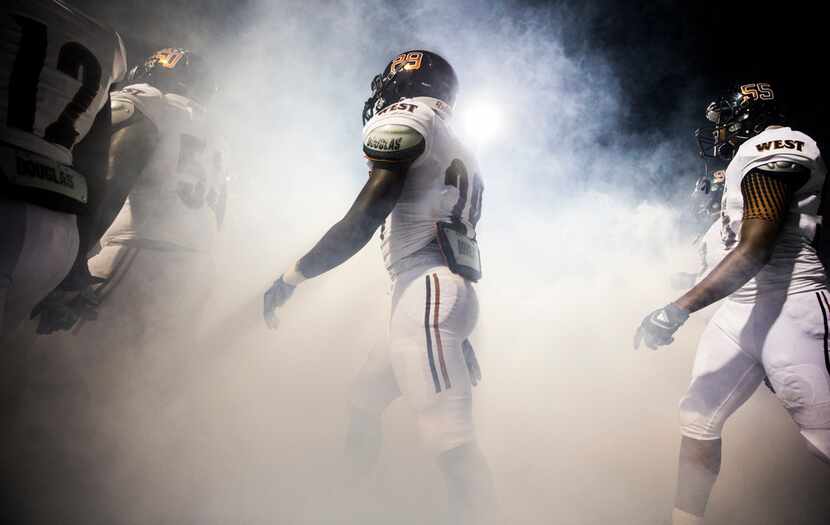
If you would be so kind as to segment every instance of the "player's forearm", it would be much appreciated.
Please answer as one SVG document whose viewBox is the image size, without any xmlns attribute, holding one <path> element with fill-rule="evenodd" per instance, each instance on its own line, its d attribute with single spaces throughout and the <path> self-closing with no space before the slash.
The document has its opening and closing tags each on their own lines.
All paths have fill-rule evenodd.
<svg viewBox="0 0 830 525">
<path fill-rule="evenodd" d="M 308 253 L 299 260 L 295 268 L 301 273 L 304 278 L 312 278 L 322 274 L 342 264 L 363 248 L 369 241 L 379 225 L 367 218 L 357 218 L 353 219 L 347 216 L 332 227 Z"/>
<path fill-rule="evenodd" d="M 767 262 L 770 254 L 744 245 L 739 245 L 705 278 L 698 284 L 673 303 L 691 313 L 706 307 L 730 295 L 741 288 L 755 276 Z"/>
<path fill-rule="evenodd" d="M 130 125 L 117 130 L 112 136 L 107 169 L 107 179 L 106 192 L 102 195 L 93 232 L 93 242 L 97 242 L 110 226 L 120 211 L 133 187 L 140 178 L 143 171 L 158 144 L 159 136 L 157 129 L 149 120 L 141 119 Z"/>
<path fill-rule="evenodd" d="M 61 288 L 74 290 L 84 287 L 88 278 L 87 254 L 98 239 L 95 234 L 95 226 L 99 216 L 107 185 L 107 168 L 110 149 L 111 121 L 110 105 L 108 101 L 97 115 L 88 134 L 74 149 L 75 169 L 84 174 L 87 184 L 87 205 L 84 211 L 77 216 L 77 224 L 79 236 L 79 247 L 73 267 L 62 283 Z"/>
</svg>

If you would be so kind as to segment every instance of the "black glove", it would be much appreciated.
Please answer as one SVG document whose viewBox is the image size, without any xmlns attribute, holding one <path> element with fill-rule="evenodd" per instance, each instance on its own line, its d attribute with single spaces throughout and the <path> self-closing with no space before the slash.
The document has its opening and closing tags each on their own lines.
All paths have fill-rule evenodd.
<svg viewBox="0 0 830 525">
<path fill-rule="evenodd" d="M 286 283 L 282 276 L 264 293 L 264 302 L 263 313 L 265 321 L 268 327 L 272 329 L 278 329 L 279 321 L 276 314 L 276 310 L 284 305 L 291 297 L 296 287 Z"/>
<path fill-rule="evenodd" d="M 472 385 L 475 386 L 481 381 L 482 376 L 479 364 L 476 355 L 472 346 L 468 339 L 465 339 L 462 344 L 463 355 L 468 369 Z"/>
<path fill-rule="evenodd" d="M 88 287 L 80 292 L 72 292 L 60 289 L 54 290 L 35 307 L 31 314 L 31 318 L 39 317 L 38 325 L 36 331 L 38 335 L 45 335 L 64 330 L 69 330 L 81 320 L 89 321 L 97 319 L 97 309 L 99 301 L 92 288 Z"/>
<path fill-rule="evenodd" d="M 667 345 L 673 342 L 673 335 L 680 326 L 688 319 L 689 315 L 688 311 L 672 303 L 653 312 L 645 317 L 635 334 L 634 341 L 634 348 L 638 349 L 642 340 L 648 348 L 655 350 L 659 346 Z"/>
</svg>

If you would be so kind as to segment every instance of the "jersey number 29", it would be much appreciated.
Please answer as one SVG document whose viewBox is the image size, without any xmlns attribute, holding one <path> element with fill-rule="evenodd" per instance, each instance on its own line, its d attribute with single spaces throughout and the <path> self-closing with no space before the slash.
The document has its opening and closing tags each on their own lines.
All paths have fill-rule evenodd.
<svg viewBox="0 0 830 525">
<path fill-rule="evenodd" d="M 445 184 L 457 188 L 459 192 L 459 197 L 451 212 L 452 220 L 457 223 L 468 223 L 474 229 L 480 219 L 483 191 L 481 180 L 475 173 L 471 178 L 464 163 L 459 159 L 454 159 L 445 172 Z M 474 231 L 467 233 L 474 235 Z"/>
</svg>

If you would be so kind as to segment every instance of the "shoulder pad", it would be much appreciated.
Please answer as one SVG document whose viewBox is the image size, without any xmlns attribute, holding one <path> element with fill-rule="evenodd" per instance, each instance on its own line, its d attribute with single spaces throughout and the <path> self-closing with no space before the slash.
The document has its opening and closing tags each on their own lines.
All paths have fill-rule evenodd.
<svg viewBox="0 0 830 525">
<path fill-rule="evenodd" d="M 156 125 L 161 124 L 165 118 L 167 104 L 163 94 L 157 89 L 147 84 L 136 84 L 127 86 L 111 95 L 112 102 L 114 111 L 116 103 L 123 103 L 132 105 L 135 111 L 139 112 L 152 121 Z"/>
<path fill-rule="evenodd" d="M 763 154 L 779 152 L 790 152 L 803 153 L 807 144 L 806 140 L 799 140 L 792 138 L 786 139 L 775 139 L 759 141 L 753 145 L 756 154 Z"/>
<path fill-rule="evenodd" d="M 773 161 L 758 165 L 755 169 L 767 173 L 783 174 L 792 173 L 802 174 L 809 171 L 809 168 L 797 162 L 780 160 L 781 161 Z"/>
<path fill-rule="evenodd" d="M 404 99 L 400 101 L 390 105 L 378 112 L 367 124 L 364 128 L 364 134 L 376 127 L 386 124 L 397 124 L 411 126 L 423 136 L 428 139 L 436 118 L 436 111 L 421 101 L 416 101 L 412 99 Z"/>
<path fill-rule="evenodd" d="M 368 159 L 401 162 L 412 162 L 425 151 L 426 143 L 424 136 L 414 128 L 407 125 L 397 124 L 382 124 L 368 132 L 364 137 L 363 150 Z"/>
<path fill-rule="evenodd" d="M 135 105 L 131 100 L 120 98 L 111 101 L 112 121 L 113 126 L 119 126 L 129 121 L 135 115 Z"/>
<path fill-rule="evenodd" d="M 114 92 L 112 96 L 117 97 L 137 98 L 146 99 L 161 99 L 163 96 L 162 92 L 156 88 L 146 83 L 141 83 L 137 84 L 132 84 L 124 87 L 118 91 Z"/>
</svg>

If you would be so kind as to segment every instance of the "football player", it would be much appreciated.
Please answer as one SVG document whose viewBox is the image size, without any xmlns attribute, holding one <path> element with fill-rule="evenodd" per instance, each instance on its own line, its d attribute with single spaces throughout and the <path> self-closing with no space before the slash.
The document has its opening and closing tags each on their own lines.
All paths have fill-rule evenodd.
<svg viewBox="0 0 830 525">
<path fill-rule="evenodd" d="M 54 0 L 8 0 L 0 9 L 0 73 L 0 256 L 0 340 L 15 331 L 40 301 L 59 285 L 64 292 L 76 292 L 88 284 L 86 253 L 94 241 L 92 231 L 98 212 L 105 181 L 110 125 L 110 88 L 126 74 L 125 54 L 121 40 L 117 33 L 63 2 Z"/>
<path fill-rule="evenodd" d="M 206 107 L 216 89 L 205 60 L 187 49 L 167 48 L 155 53 L 142 64 L 131 70 L 125 87 L 112 95 L 112 133 L 107 191 L 95 232 L 100 238 L 101 251 L 89 260 L 90 273 L 99 280 L 93 287 L 91 299 L 109 317 L 130 319 L 128 325 L 136 335 L 165 333 L 165 328 L 193 323 L 203 303 L 212 267 L 211 246 L 223 220 L 225 201 L 225 162 L 218 138 L 211 134 Z M 66 328 L 78 321 L 76 317 L 55 328 Z M 81 331 L 82 320 L 74 331 Z"/>
<path fill-rule="evenodd" d="M 692 313 L 725 298 L 701 336 L 690 386 L 680 405 L 682 432 L 677 491 L 673 516 L 673 524 L 702 524 L 705 508 L 721 465 L 721 431 L 726 420 L 751 396 L 766 375 L 774 391 L 799 428 L 809 450 L 823 460 L 830 462 L 830 352 L 828 348 L 828 315 L 830 308 L 825 273 L 812 244 L 820 218 L 817 214 L 827 169 L 815 142 L 805 134 L 787 127 L 769 83 L 748 83 L 708 106 L 706 116 L 715 126 L 697 133 L 705 154 L 728 159 L 721 223 L 721 244 L 727 254 L 702 281 L 675 301 L 647 315 L 635 334 L 635 347 L 642 343 L 652 349 L 672 343 L 674 334 Z"/>
<path fill-rule="evenodd" d="M 478 306 L 474 283 L 482 276 L 475 228 L 480 217 L 483 187 L 477 162 L 455 135 L 450 123 L 458 85 L 455 71 L 445 59 L 428 50 L 412 50 L 397 55 L 371 83 L 372 95 L 364 105 L 363 151 L 370 167 L 369 179 L 344 217 L 329 230 L 312 249 L 277 279 L 264 296 L 264 315 L 269 326 L 276 329 L 279 313 L 301 282 L 318 276 L 343 263 L 365 246 L 379 227 L 384 261 L 393 283 L 392 303 L 387 346 L 370 356 L 354 387 L 347 449 L 359 473 L 369 471 L 380 450 L 381 413 L 394 399 L 402 395 L 417 413 L 418 430 L 428 450 L 435 456 L 447 483 L 453 523 L 480 523 L 493 516 L 493 488 L 488 466 L 475 440 L 472 417 L 472 387 L 479 375 L 472 348 L 467 340 L 477 321 Z"/>
<path fill-rule="evenodd" d="M 697 249 L 700 265 L 694 273 L 688 272 L 681 272 L 673 275 L 671 279 L 672 287 L 679 290 L 687 290 L 706 275 L 711 268 L 725 255 L 720 248 L 720 215 L 725 175 L 725 170 L 716 170 L 710 175 L 704 175 L 697 180 L 692 195 L 692 212 L 695 224 L 704 230 L 692 243 Z"/>
</svg>

